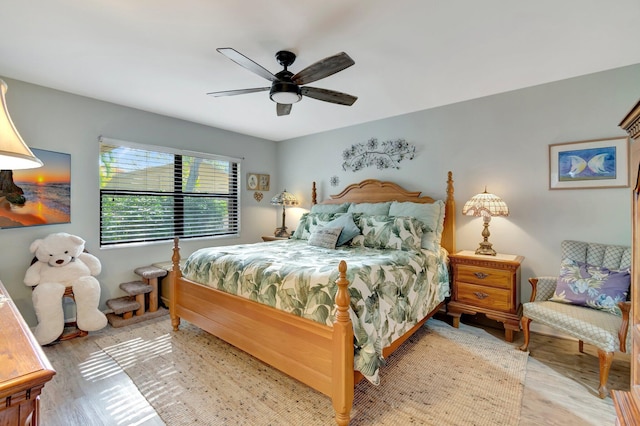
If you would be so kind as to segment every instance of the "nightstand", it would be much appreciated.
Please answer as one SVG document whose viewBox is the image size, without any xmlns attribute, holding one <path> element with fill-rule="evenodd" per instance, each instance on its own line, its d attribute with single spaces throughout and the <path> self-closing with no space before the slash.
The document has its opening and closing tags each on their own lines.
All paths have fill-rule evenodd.
<svg viewBox="0 0 640 426">
<path fill-rule="evenodd" d="M 285 237 L 267 236 L 262 236 L 262 239 L 264 242 L 282 240 L 286 240 L 290 238 Z"/>
<path fill-rule="evenodd" d="M 453 274 L 451 299 L 447 306 L 447 314 L 453 317 L 453 326 L 458 328 L 461 314 L 470 314 L 483 313 L 487 317 L 503 323 L 505 330 L 505 339 L 508 343 L 513 341 L 513 331 L 520 331 L 521 306 L 520 299 L 520 266 L 524 258 L 517 255 L 498 254 L 495 256 L 477 255 L 472 251 L 462 251 L 449 256 Z"/>
</svg>

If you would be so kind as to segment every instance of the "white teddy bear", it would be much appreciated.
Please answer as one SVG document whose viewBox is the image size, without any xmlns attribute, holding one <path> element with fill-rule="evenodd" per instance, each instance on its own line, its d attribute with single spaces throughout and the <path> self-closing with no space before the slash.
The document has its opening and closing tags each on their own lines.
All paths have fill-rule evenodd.
<svg viewBox="0 0 640 426">
<path fill-rule="evenodd" d="M 94 277 L 101 272 L 101 263 L 94 255 L 84 252 L 85 242 L 82 238 L 66 233 L 53 233 L 42 239 L 35 240 L 30 247 L 30 251 L 35 254 L 37 261 L 30 266 L 26 272 L 24 282 L 28 286 L 35 287 L 32 294 L 32 299 L 38 321 L 34 334 L 38 342 L 42 345 L 49 344 L 61 336 L 64 330 L 64 317 L 62 298 L 66 287 L 72 287 L 76 305 L 76 322 L 79 329 L 86 331 L 94 331 L 104 328 L 107 323 L 107 318 L 98 308 L 101 290 L 98 280 Z"/>
</svg>

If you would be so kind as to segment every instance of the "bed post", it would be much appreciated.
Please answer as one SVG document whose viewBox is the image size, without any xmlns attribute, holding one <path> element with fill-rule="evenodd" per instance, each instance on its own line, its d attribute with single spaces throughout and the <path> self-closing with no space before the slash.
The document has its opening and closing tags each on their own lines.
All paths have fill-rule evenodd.
<svg viewBox="0 0 640 426">
<path fill-rule="evenodd" d="M 176 310 L 177 284 L 181 277 L 180 262 L 180 256 L 179 237 L 174 237 L 174 243 L 172 259 L 172 270 L 170 284 L 170 299 L 169 303 L 171 323 L 174 331 L 178 331 L 180 323 L 180 318 L 177 314 Z"/>
<path fill-rule="evenodd" d="M 312 197 L 311 204 L 312 206 L 317 204 L 317 196 L 316 183 L 314 180 L 312 183 Z"/>
<path fill-rule="evenodd" d="M 445 203 L 445 219 L 444 230 L 441 245 L 443 247 L 451 254 L 455 253 L 455 247 L 456 243 L 455 238 L 455 220 L 456 212 L 455 207 L 453 179 L 452 178 L 452 172 L 448 171 L 447 188 L 446 190 L 447 196 Z"/>
<path fill-rule="evenodd" d="M 346 277 L 347 264 L 344 260 L 339 263 L 339 277 L 336 283 L 338 287 L 335 299 L 337 307 L 336 319 L 333 325 L 332 393 L 332 402 L 335 413 L 336 423 L 341 426 L 345 426 L 349 424 L 354 395 L 354 361 L 353 328 L 349 313 L 350 297 L 348 291 L 349 282 Z"/>
</svg>

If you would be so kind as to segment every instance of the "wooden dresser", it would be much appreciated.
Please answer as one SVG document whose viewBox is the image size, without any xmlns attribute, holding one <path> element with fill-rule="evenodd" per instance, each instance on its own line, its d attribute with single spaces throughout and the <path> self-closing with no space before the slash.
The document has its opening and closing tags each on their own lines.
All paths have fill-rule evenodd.
<svg viewBox="0 0 640 426">
<path fill-rule="evenodd" d="M 634 188 L 631 192 L 632 210 L 632 260 L 631 283 L 631 318 L 632 348 L 627 348 L 627 352 L 631 351 L 631 368 L 630 391 L 613 390 L 611 394 L 617 413 L 617 420 L 616 424 L 626 426 L 634 426 L 640 424 L 640 102 L 639 100 L 619 125 L 626 131 L 632 139 L 630 143 L 630 175 Z"/>
<path fill-rule="evenodd" d="M 50 363 L 1 282 L 0 283 L 0 426 L 39 425 L 39 397 L 42 389 L 55 373 Z"/>
</svg>

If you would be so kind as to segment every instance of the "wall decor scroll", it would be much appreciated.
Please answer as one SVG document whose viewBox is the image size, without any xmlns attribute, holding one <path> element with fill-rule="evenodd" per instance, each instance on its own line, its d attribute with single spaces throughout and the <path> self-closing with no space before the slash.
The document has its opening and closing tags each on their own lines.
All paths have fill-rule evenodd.
<svg viewBox="0 0 640 426">
<path fill-rule="evenodd" d="M 399 163 L 405 159 L 410 160 L 414 158 L 415 154 L 415 146 L 409 143 L 404 139 L 398 139 L 386 141 L 380 143 L 377 138 L 371 138 L 367 142 L 363 143 L 354 144 L 349 148 L 343 151 L 343 162 L 342 166 L 343 170 L 357 171 L 370 166 L 375 166 L 379 169 L 387 169 L 392 168 L 399 169 Z"/>
</svg>

